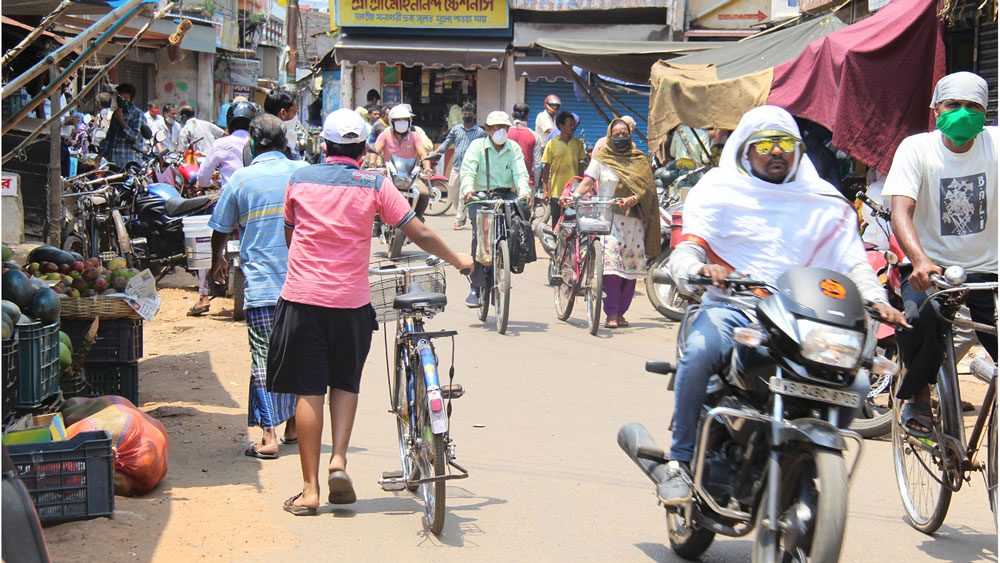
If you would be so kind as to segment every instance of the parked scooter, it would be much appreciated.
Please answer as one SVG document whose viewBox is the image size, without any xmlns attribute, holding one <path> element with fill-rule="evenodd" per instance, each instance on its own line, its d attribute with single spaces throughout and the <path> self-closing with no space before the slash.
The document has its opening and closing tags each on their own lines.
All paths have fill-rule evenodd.
<svg viewBox="0 0 1000 563">
<path fill-rule="evenodd" d="M 862 437 L 847 429 L 853 409 L 858 409 L 864 397 L 857 389 L 866 387 L 865 368 L 878 375 L 894 373 L 897 365 L 884 357 L 875 357 L 874 308 L 865 306 L 856 287 L 845 275 L 818 268 L 793 268 L 781 276 L 775 286 L 743 278 L 730 278 L 725 284 L 736 294 L 718 297 L 756 319 L 755 325 L 734 330 L 740 362 L 730 362 L 710 379 L 692 462 L 692 500 L 684 505 L 666 507 L 670 547 L 683 558 L 696 558 L 706 550 L 717 534 L 741 538 L 756 529 L 751 561 L 801 561 L 834 562 L 839 558 L 847 512 L 847 483 L 862 448 Z M 667 478 L 667 456 L 641 424 L 631 422 L 620 429 L 617 443 L 656 485 Z M 647 372 L 673 374 L 675 367 L 665 362 L 646 362 Z M 849 441 L 856 442 L 858 453 L 848 467 L 844 460 Z M 759 287 L 771 292 L 763 299 L 751 292 Z M 684 333 L 678 340 L 678 356 L 684 356 Z M 710 278 L 699 278 L 689 283 L 710 285 Z"/>
</svg>

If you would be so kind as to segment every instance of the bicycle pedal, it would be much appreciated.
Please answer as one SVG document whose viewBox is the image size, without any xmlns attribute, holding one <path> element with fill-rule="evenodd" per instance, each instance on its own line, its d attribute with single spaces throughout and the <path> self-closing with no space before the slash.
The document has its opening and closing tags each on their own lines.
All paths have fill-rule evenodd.
<svg viewBox="0 0 1000 563">
<path fill-rule="evenodd" d="M 402 471 L 390 471 L 388 472 L 383 472 L 379 479 L 379 484 L 383 491 L 392 492 L 402 491 L 406 489 L 406 481 L 404 480 Z"/>
<path fill-rule="evenodd" d="M 441 386 L 442 399 L 456 399 L 464 396 L 465 390 L 463 386 L 459 384 L 452 384 L 448 385 Z"/>
<path fill-rule="evenodd" d="M 386 492 L 398 492 L 406 490 L 407 487 L 405 482 L 401 480 L 397 481 L 387 482 L 380 483 L 382 490 Z"/>
<path fill-rule="evenodd" d="M 382 472 L 380 476 L 380 482 L 385 480 L 398 479 L 402 479 L 403 475 L 403 471 L 397 470 L 395 471 L 390 471 Z"/>
</svg>

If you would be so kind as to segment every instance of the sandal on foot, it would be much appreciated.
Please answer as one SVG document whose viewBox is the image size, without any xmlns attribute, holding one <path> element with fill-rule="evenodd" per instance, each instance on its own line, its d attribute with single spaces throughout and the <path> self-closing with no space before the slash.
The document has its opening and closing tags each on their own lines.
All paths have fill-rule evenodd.
<svg viewBox="0 0 1000 563">
<path fill-rule="evenodd" d="M 607 319 L 604 326 L 609 329 L 618 328 L 619 326 L 618 322 L 616 319 L 612 318 L 611 319 Z"/>
<path fill-rule="evenodd" d="M 277 459 L 278 455 L 274 453 L 261 452 L 256 449 L 256 444 L 253 444 L 245 450 L 245 455 L 249 457 L 254 457 L 260 459 Z"/>
<path fill-rule="evenodd" d="M 197 305 L 193 305 L 187 312 L 187 316 L 191 316 L 193 317 L 200 316 L 206 313 L 210 310 L 210 305 L 205 305 L 201 306 Z"/>
<path fill-rule="evenodd" d="M 297 444 L 298 440 L 298 438 L 289 438 L 281 437 L 279 440 L 281 444 L 288 445 L 292 445 Z"/>
<path fill-rule="evenodd" d="M 317 512 L 317 508 L 311 507 L 293 505 L 294 501 L 301 497 L 302 493 L 301 492 L 283 502 L 283 508 L 285 511 L 297 516 L 314 516 Z"/>
<path fill-rule="evenodd" d="M 619 315 L 618 320 L 618 326 L 621 327 L 626 327 L 630 326 L 630 324 L 623 316 Z"/>
<path fill-rule="evenodd" d="M 922 403 L 905 403 L 901 411 L 900 422 L 904 430 L 910 435 L 916 438 L 925 439 L 930 438 L 932 426 L 932 413 L 929 403 Z"/>
<path fill-rule="evenodd" d="M 332 504 L 351 504 L 355 502 L 357 497 L 351 480 L 345 471 L 341 470 L 330 472 L 328 479 L 329 492 L 328 501 Z"/>
</svg>

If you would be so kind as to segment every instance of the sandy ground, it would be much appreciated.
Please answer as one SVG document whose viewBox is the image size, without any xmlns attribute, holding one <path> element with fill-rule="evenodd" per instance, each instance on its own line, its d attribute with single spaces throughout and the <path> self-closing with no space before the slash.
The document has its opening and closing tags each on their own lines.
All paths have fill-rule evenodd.
<svg viewBox="0 0 1000 563">
<path fill-rule="evenodd" d="M 362 560 L 547 561 L 580 560 L 675 561 L 666 541 L 662 510 L 655 505 L 650 484 L 618 449 L 614 437 L 622 423 L 642 420 L 659 440 L 665 441 L 673 399 L 660 378 L 641 372 L 644 359 L 672 359 L 676 326 L 658 317 L 640 287 L 629 315 L 632 328 L 587 335 L 582 301 L 568 323 L 555 320 L 551 290 L 545 286 L 546 257 L 515 278 L 509 335 L 496 335 L 491 317 L 484 326 L 461 304 L 468 287 L 454 272 L 449 272 L 449 309 L 431 322 L 430 327 L 459 329 L 455 379 L 470 390 L 457 404 L 451 430 L 458 446 L 458 461 L 470 469 L 473 477 L 448 485 L 448 514 L 444 533 L 438 538 L 426 532 L 421 505 L 408 493 L 383 493 L 376 483 L 379 472 L 399 468 L 395 428 L 387 411 L 383 333 L 374 333 L 349 460 L 360 501 L 347 508 L 323 504 L 316 518 L 297 518 L 281 511 L 280 504 L 300 487 L 297 447 L 282 445 L 279 460 L 263 461 L 242 455 L 248 443 L 259 439 L 259 430 L 247 428 L 249 354 L 245 324 L 231 321 L 232 300 L 216 299 L 208 316 L 191 319 L 184 314 L 197 298 L 193 275 L 169 275 L 160 286 L 164 305 L 155 320 L 145 324 L 145 355 L 140 366 L 139 407 L 164 423 L 170 435 L 170 468 L 166 477 L 152 492 L 137 498 L 115 497 L 115 516 L 46 527 L 45 536 L 53 561 L 215 561 Z M 955 498 L 945 526 L 935 539 L 915 532 L 904 523 L 892 475 L 889 443 L 869 440 L 853 483 L 843 561 L 996 560 L 996 535 L 979 476 Z M 719 539 L 704 556 L 707 561 L 749 561 L 751 539 Z M 450 243 L 465 249 L 470 231 L 451 232 L 451 216 L 428 221 Z M 450 364 L 450 343 L 438 349 L 443 366 Z M 962 388 L 974 394 L 978 384 L 965 376 Z M 329 435 L 324 436 L 324 452 L 329 451 Z"/>
</svg>

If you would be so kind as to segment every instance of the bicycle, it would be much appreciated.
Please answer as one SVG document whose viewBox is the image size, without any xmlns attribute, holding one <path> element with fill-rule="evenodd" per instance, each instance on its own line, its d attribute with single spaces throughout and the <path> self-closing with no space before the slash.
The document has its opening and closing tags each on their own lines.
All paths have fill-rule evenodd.
<svg viewBox="0 0 1000 563">
<path fill-rule="evenodd" d="M 403 259 L 379 261 L 369 269 L 369 275 L 393 277 L 370 282 L 372 301 L 379 322 L 386 323 L 393 319 L 397 320 L 393 357 L 393 375 L 389 383 L 390 411 L 396 418 L 399 449 L 402 471 L 382 472 L 378 483 L 386 492 L 409 490 L 423 500 L 425 515 L 430 532 L 436 535 L 443 530 L 446 503 L 445 486 L 447 480 L 468 478 L 469 472 L 455 462 L 455 447 L 449 435 L 449 421 L 452 410 L 451 401 L 464 395 L 464 387 L 452 383 L 454 376 L 454 338 L 456 331 L 425 331 L 424 320 L 443 310 L 447 304 L 445 274 L 439 269 L 445 262 L 433 256 L 416 256 Z M 452 337 L 452 366 L 448 372 L 449 384 L 442 386 L 439 380 L 438 362 L 432 339 Z M 386 342 L 387 378 L 389 357 Z M 452 473 L 448 467 L 454 467 L 460 473 Z"/>
<path fill-rule="evenodd" d="M 492 284 L 488 287 L 480 289 L 478 312 L 479 320 L 483 322 L 487 320 L 491 299 L 495 307 L 497 320 L 496 329 L 499 334 L 505 334 L 508 326 L 509 317 L 511 277 L 510 252 L 507 242 L 507 214 L 518 212 L 513 207 L 517 201 L 502 198 L 500 194 L 509 194 L 508 190 L 494 190 L 487 192 L 477 192 L 476 199 L 467 202 L 465 206 L 480 205 L 473 226 L 477 231 L 479 238 L 475 255 L 476 262 L 486 268 L 492 268 Z"/>
<path fill-rule="evenodd" d="M 903 401 L 893 400 L 892 442 L 894 467 L 897 483 L 908 521 L 914 528 L 931 535 L 943 522 L 950 504 L 952 494 L 960 490 L 964 481 L 971 481 L 971 474 L 976 471 L 984 471 L 991 507 L 996 521 L 998 499 L 997 478 L 997 446 L 996 364 L 980 358 L 974 361 L 972 373 L 988 385 L 983 404 L 967 442 L 961 407 L 952 334 L 952 326 L 961 326 L 996 335 L 998 328 L 954 316 L 969 291 L 993 291 L 996 304 L 997 282 L 965 283 L 965 272 L 958 265 L 947 268 L 943 278 L 935 274 L 931 276 L 937 289 L 920 308 L 927 306 L 932 299 L 941 299 L 941 318 L 947 322 L 944 359 L 935 384 L 930 384 L 932 416 L 930 438 L 917 438 L 909 434 L 899 421 Z M 985 429 L 988 435 L 987 464 L 976 460 Z M 892 395 L 898 390 L 902 378 L 897 376 Z"/>
<path fill-rule="evenodd" d="M 576 296 L 580 290 L 586 290 L 588 327 L 591 335 L 596 335 L 599 329 L 603 292 L 603 246 L 600 236 L 612 233 L 613 207 L 623 198 L 608 198 L 590 197 L 582 200 L 577 196 L 572 205 L 565 210 L 559 227 L 550 283 L 554 288 L 556 315 L 559 320 L 565 321 L 571 316 Z"/>
</svg>

